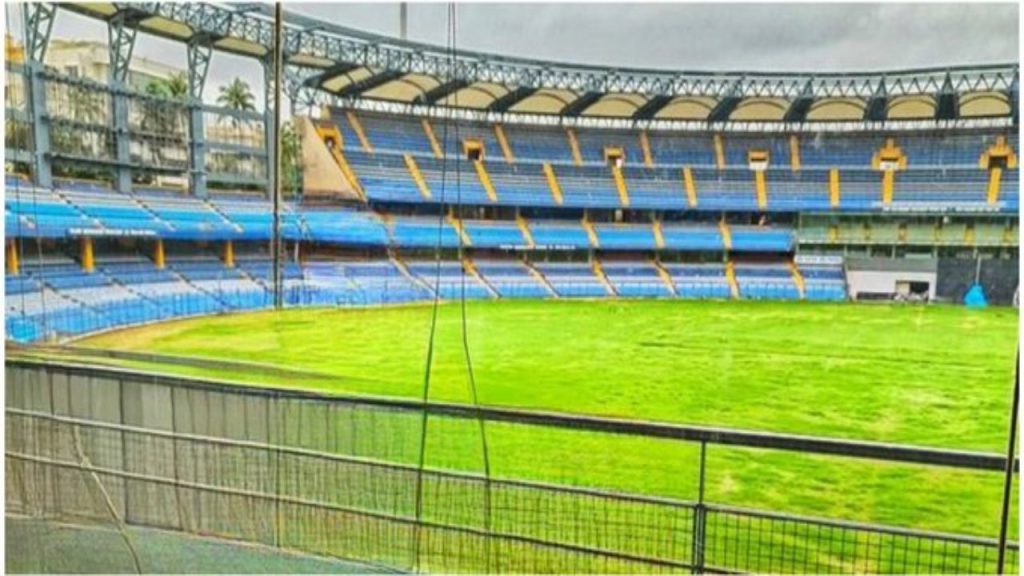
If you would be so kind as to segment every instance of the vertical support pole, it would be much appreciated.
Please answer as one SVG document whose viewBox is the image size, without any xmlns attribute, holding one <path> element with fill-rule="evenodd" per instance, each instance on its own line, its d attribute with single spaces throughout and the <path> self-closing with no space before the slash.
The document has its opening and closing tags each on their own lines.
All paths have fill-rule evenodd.
<svg viewBox="0 0 1024 576">
<path fill-rule="evenodd" d="M 187 45 L 189 96 L 188 104 L 189 124 L 189 178 L 192 195 L 204 199 L 207 195 L 207 176 L 205 159 L 205 133 L 202 100 L 208 68 L 212 51 L 211 47 L 202 43 L 198 38 L 191 39 Z"/>
<path fill-rule="evenodd" d="M 1019 406 L 1019 397 L 1020 385 L 1019 378 L 1020 356 L 1018 348 L 1015 370 L 1013 397 L 1010 415 L 1010 422 L 1007 445 L 1007 453 L 1002 504 L 997 565 L 997 570 L 999 574 L 1005 573 L 1005 559 L 1007 544 L 1007 536 L 1011 505 L 1012 488 L 1015 465 L 1017 422 Z"/>
<path fill-rule="evenodd" d="M 24 32 L 26 51 L 25 67 L 26 75 L 26 102 L 31 121 L 33 157 L 32 161 L 33 177 L 35 184 L 44 188 L 53 187 L 49 122 L 46 112 L 46 87 L 42 75 L 45 56 L 57 7 L 56 3 L 40 2 L 27 2 L 22 5 Z"/>
<path fill-rule="evenodd" d="M 128 73 L 136 38 L 136 30 L 125 23 L 126 12 L 117 12 L 108 23 L 108 44 L 110 64 L 110 73 L 109 80 L 111 88 L 112 123 L 116 148 L 115 189 L 122 193 L 130 193 L 132 186 L 132 173 L 130 167 L 130 138 L 128 122 L 128 102 L 125 92 L 127 87 Z"/>
<path fill-rule="evenodd" d="M 164 269 L 166 265 L 165 249 L 163 239 L 159 238 L 156 241 L 154 252 L 154 262 L 157 269 Z"/>
<path fill-rule="evenodd" d="M 267 139 L 268 150 L 272 150 L 271 161 L 268 166 L 270 173 L 273 198 L 273 219 L 272 242 L 274 301 L 275 310 L 283 307 L 282 249 L 280 219 L 281 185 L 280 176 L 281 151 L 277 128 L 281 115 L 281 96 L 283 65 L 283 34 L 282 30 L 283 24 L 282 3 L 278 0 L 275 4 L 274 39 L 272 56 L 273 60 L 273 82 L 267 81 L 267 87 L 273 86 L 272 111 L 267 110 L 268 120 L 266 124 L 268 134 L 273 137 Z M 271 100 L 268 92 L 267 99 Z"/>
<path fill-rule="evenodd" d="M 83 270 L 88 273 L 94 272 L 95 266 L 94 262 L 93 239 L 89 236 L 83 236 L 81 239 L 81 262 Z"/>
<path fill-rule="evenodd" d="M 20 268 L 19 257 L 17 249 L 17 244 L 13 238 L 7 242 L 6 265 L 7 274 L 17 276 L 20 272 Z"/>
<path fill-rule="evenodd" d="M 706 465 L 706 457 L 707 443 L 702 441 L 700 447 L 699 481 L 698 486 L 698 498 L 694 510 L 692 546 L 691 558 L 692 562 L 692 573 L 697 574 L 704 573 L 704 566 L 706 515 L 706 508 L 704 504 Z"/>
</svg>

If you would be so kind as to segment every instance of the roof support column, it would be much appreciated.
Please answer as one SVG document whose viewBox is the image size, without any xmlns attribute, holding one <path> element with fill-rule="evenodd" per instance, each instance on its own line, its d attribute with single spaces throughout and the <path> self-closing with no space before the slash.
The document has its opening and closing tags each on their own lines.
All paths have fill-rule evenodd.
<svg viewBox="0 0 1024 576">
<path fill-rule="evenodd" d="M 52 187 L 52 174 L 50 130 L 46 112 L 46 87 L 42 77 L 43 65 L 57 8 L 55 3 L 29 2 L 23 5 L 23 16 L 26 52 L 26 103 L 32 124 L 33 146 L 32 173 L 35 183 L 41 187 L 47 188 Z"/>
<path fill-rule="evenodd" d="M 267 169 L 266 175 L 267 181 L 267 198 L 272 201 L 275 195 L 274 184 L 277 168 L 274 164 L 271 152 L 271 147 L 276 140 L 277 134 L 276 120 L 274 116 L 274 95 L 276 91 L 276 84 L 274 76 L 275 70 L 274 53 L 271 49 L 261 60 L 264 77 L 264 151 Z"/>
<path fill-rule="evenodd" d="M 125 24 L 126 12 L 119 12 L 112 17 L 108 23 L 108 44 L 110 64 L 110 76 L 112 115 L 116 157 L 115 178 L 115 189 L 121 193 L 130 193 L 132 188 L 132 172 L 130 168 L 130 140 L 128 116 L 128 102 L 125 92 L 128 82 L 128 74 L 136 37 L 136 29 Z"/>
<path fill-rule="evenodd" d="M 189 162 L 190 172 L 189 177 L 192 194 L 203 199 L 207 196 L 207 182 L 204 117 L 202 105 L 202 100 L 212 49 L 207 45 L 194 40 L 187 45 L 188 67 L 187 71 L 189 88 L 188 110 L 189 120 Z"/>
</svg>

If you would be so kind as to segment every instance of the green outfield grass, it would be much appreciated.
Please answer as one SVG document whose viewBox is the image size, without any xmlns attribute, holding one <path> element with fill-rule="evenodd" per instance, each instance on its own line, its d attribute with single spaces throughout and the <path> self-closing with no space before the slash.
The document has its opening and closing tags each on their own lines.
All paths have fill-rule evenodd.
<svg viewBox="0 0 1024 576">
<path fill-rule="evenodd" d="M 487 404 L 704 425 L 988 451 L 1001 451 L 1005 440 L 1017 330 L 1016 309 L 969 310 L 962 307 L 733 302 L 637 301 L 501 301 L 467 303 L 468 340 L 481 403 Z M 86 346 L 221 359 L 286 368 L 301 372 L 287 377 L 254 369 L 236 370 L 160 366 L 161 370 L 264 385 L 297 387 L 328 391 L 418 398 L 422 392 L 431 307 L 419 306 L 348 310 L 305 309 L 193 319 L 113 332 L 81 341 Z M 716 447 L 709 452 L 708 500 L 724 504 L 988 536 L 997 534 L 1000 475 L 782 453 Z M 576 483 L 685 498 L 694 496 L 696 451 L 691 445 L 567 432 L 532 436 L 529 430 L 492 427 L 494 475 Z M 458 304 L 445 304 L 439 311 L 430 399 L 468 403 L 470 399 Z M 430 462 L 455 468 L 480 469 L 475 439 L 437 432 L 431 439 Z M 472 436 L 476 428 L 469 427 L 457 434 Z"/>
</svg>

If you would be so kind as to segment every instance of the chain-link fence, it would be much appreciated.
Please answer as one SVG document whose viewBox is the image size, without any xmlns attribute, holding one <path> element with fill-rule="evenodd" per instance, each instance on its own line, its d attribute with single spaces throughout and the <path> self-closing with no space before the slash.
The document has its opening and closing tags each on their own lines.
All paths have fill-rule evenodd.
<svg viewBox="0 0 1024 576">
<path fill-rule="evenodd" d="M 357 562 L 359 567 L 440 572 L 630 572 L 996 573 L 997 543 L 991 539 L 729 506 L 717 502 L 724 464 L 708 455 L 735 450 L 797 458 L 830 471 L 830 458 L 870 470 L 872 466 L 897 466 L 896 474 L 911 480 L 917 471 L 949 470 L 998 483 L 1003 459 L 995 455 L 453 405 L 324 396 L 294 391 L 248 388 L 102 368 L 13 360 L 7 363 L 6 456 L 8 521 L 45 520 L 46 530 L 8 550 L 8 562 L 36 558 L 39 571 L 74 571 L 81 566 L 112 572 L 177 570 L 147 534 L 200 536 L 200 541 L 238 541 L 248 545 L 219 556 L 237 571 L 248 571 L 249 554 L 280 550 Z M 59 546 L 62 526 L 91 527 L 90 546 Z M 487 427 L 493 477 L 480 474 L 479 418 Z M 672 496 L 657 495 L 654 485 L 660 477 L 675 478 Z M 773 487 L 800 497 L 798 479 Z M 1017 566 L 1017 544 L 1010 544 L 1006 569 Z M 296 571 L 313 560 L 298 555 Z M 544 467 L 547 459 L 563 461 L 561 467 Z M 420 449 L 430 455 L 419 468 Z"/>
</svg>

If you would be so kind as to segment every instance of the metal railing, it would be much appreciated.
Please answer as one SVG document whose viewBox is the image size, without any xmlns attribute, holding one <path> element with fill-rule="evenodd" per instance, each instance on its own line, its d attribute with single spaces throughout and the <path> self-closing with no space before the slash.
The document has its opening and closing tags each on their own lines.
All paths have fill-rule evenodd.
<svg viewBox="0 0 1024 576">
<path fill-rule="evenodd" d="M 298 390 L 253 388 L 107 368 L 22 360 L 7 361 L 7 510 L 69 522 L 102 521 L 111 513 L 94 494 L 98 485 L 126 523 L 232 538 L 306 552 L 382 564 L 404 570 L 494 572 L 655 572 L 974 573 L 997 572 L 998 543 L 993 539 L 751 509 L 711 501 L 708 494 L 720 472 L 707 455 L 740 448 L 750 459 L 766 452 L 803 458 L 826 467 L 825 457 L 916 467 L 924 465 L 995 478 L 1006 462 L 999 455 L 894 445 L 449 404 L 323 395 Z M 694 475 L 693 498 L 634 493 L 613 484 L 639 461 L 651 476 L 684 448 L 692 449 L 685 473 Z M 560 456 L 571 460 L 560 473 L 575 471 L 588 450 L 616 460 L 603 481 L 598 459 L 588 461 L 588 476 L 564 477 L 560 483 L 529 471 L 543 463 L 545 453 L 562 447 Z M 473 439 L 478 417 L 486 424 L 496 459 L 494 479 L 478 474 Z M 421 421 L 429 416 L 428 469 L 415 466 Z M 1017 565 L 1018 545 L 1007 547 L 1007 569 Z M 630 457 L 632 451 L 646 452 L 640 461 Z"/>
</svg>

